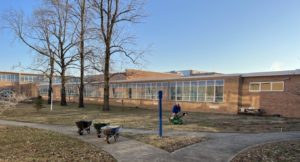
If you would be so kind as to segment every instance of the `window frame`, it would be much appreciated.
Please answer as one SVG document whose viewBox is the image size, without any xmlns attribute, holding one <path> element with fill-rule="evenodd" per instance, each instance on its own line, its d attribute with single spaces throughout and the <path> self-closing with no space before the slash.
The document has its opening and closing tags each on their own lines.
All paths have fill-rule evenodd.
<svg viewBox="0 0 300 162">
<path fill-rule="evenodd" d="M 249 86 L 248 89 L 249 87 L 249 92 L 284 92 L 285 86 L 284 81 L 264 81 L 262 82 L 249 82 Z M 283 89 L 281 90 L 273 90 L 273 83 L 282 83 L 283 85 Z M 269 83 L 270 85 L 270 90 L 262 90 L 261 86 L 263 86 L 261 85 L 265 83 Z M 259 84 L 259 90 L 251 90 L 251 84 Z"/>
</svg>

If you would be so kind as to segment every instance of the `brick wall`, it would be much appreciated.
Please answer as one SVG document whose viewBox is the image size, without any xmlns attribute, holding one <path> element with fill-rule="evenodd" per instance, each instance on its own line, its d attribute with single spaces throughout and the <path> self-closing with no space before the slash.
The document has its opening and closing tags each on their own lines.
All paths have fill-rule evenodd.
<svg viewBox="0 0 300 162">
<path fill-rule="evenodd" d="M 241 106 L 246 106 L 244 107 L 252 106 L 266 110 L 266 113 L 270 115 L 275 114 L 280 114 L 287 117 L 300 117 L 300 76 L 291 75 L 289 76 L 284 76 L 262 77 L 251 77 L 243 78 L 242 95 L 242 99 Z M 268 82 L 270 81 L 284 81 L 284 92 L 249 92 L 249 82 Z"/>
</svg>

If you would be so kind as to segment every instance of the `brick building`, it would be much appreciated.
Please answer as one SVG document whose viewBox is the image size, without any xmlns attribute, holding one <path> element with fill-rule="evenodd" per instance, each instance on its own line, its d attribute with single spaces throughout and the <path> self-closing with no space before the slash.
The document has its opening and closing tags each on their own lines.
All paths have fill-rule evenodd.
<svg viewBox="0 0 300 162">
<path fill-rule="evenodd" d="M 111 79 L 110 88 L 110 103 L 117 105 L 124 104 L 130 106 L 153 108 L 157 108 L 157 94 L 158 90 L 162 90 L 164 94 L 163 97 L 163 108 L 170 109 L 174 103 L 180 103 L 184 110 L 193 111 L 221 113 L 236 114 L 239 107 L 252 107 L 264 109 L 268 115 L 279 114 L 288 117 L 300 117 L 300 70 L 296 70 L 273 72 L 247 73 L 243 74 L 224 74 L 207 72 L 196 75 L 184 76 L 177 73 L 168 73 L 150 72 L 138 70 L 127 70 L 123 73 L 118 73 Z M 103 94 L 103 81 L 101 75 L 86 76 L 85 95 L 86 102 L 92 102 L 101 103 Z M 24 85 L 31 84 L 31 96 L 38 93 L 47 98 L 47 93 L 48 87 L 47 82 L 42 82 L 39 81 L 25 84 Z M 74 102 L 78 101 L 78 88 L 79 82 L 72 81 L 68 82 L 66 87 L 67 91 L 68 100 Z M 12 87 L 17 92 L 22 92 L 15 89 L 19 85 L 23 85 L 22 81 L 16 82 L 2 81 L 0 76 L 0 87 Z M 57 81 L 54 85 L 54 98 L 59 101 L 60 93 L 60 85 Z M 20 74 L 19 79 L 22 78 L 22 74 Z"/>
</svg>

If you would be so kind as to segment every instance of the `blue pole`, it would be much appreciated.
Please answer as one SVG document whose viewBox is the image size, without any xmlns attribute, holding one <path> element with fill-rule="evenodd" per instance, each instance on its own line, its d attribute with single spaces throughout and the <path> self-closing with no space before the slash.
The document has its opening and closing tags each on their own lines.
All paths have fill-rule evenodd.
<svg viewBox="0 0 300 162">
<path fill-rule="evenodd" d="M 162 137 L 162 103 L 163 91 L 159 91 L 158 93 L 159 103 L 159 136 Z"/>
</svg>

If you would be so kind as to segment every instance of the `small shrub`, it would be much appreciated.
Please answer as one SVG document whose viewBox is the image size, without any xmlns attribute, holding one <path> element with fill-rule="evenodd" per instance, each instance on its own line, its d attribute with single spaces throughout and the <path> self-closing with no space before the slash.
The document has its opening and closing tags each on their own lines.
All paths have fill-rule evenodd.
<svg viewBox="0 0 300 162">
<path fill-rule="evenodd" d="M 35 107 L 37 111 L 38 111 L 43 108 L 43 100 L 41 96 L 38 96 L 35 100 Z"/>
</svg>

